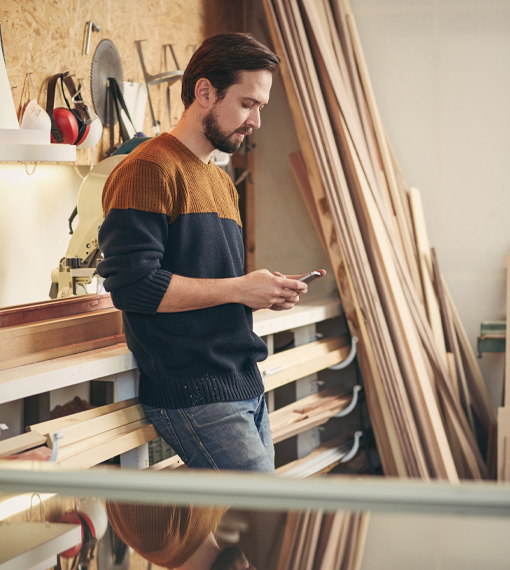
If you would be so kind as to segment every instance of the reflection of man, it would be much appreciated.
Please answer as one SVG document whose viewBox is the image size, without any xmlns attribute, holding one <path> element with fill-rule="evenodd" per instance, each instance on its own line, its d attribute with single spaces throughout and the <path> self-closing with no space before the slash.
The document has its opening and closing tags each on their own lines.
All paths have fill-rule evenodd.
<svg viewBox="0 0 510 570">
<path fill-rule="evenodd" d="M 159 566 L 180 570 L 254 570 L 238 547 L 231 547 L 221 551 L 215 539 L 214 533 L 226 508 L 174 507 L 168 506 L 118 503 L 107 503 L 107 511 L 110 524 L 121 539 L 147 560 Z"/>
<path fill-rule="evenodd" d="M 230 154 L 239 148 L 246 135 L 260 126 L 260 111 L 268 103 L 273 74 L 278 68 L 280 58 L 248 34 L 219 34 L 204 41 L 191 59 L 182 78 L 182 97 L 186 110 L 172 133 L 165 133 L 137 147 L 109 176 L 102 195 L 105 218 L 99 234 L 99 244 L 104 257 L 98 268 L 115 305 L 123 311 L 127 344 L 135 356 L 140 370 L 139 399 L 159 433 L 189 467 L 274 472 L 273 449 L 262 379 L 257 364 L 267 357 L 267 347 L 252 329 L 252 309 L 271 308 L 275 310 L 291 309 L 308 287 L 295 279 L 261 269 L 244 275 L 242 234 L 237 192 L 229 177 L 209 160 L 215 148 Z"/>
</svg>

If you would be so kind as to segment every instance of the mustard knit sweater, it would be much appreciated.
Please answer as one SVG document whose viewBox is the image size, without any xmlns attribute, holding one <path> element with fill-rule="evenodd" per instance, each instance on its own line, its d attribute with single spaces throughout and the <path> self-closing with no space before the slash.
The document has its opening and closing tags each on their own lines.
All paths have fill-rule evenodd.
<svg viewBox="0 0 510 570">
<path fill-rule="evenodd" d="M 228 175 L 212 163 L 205 164 L 172 135 L 165 133 L 138 146 L 110 174 L 103 191 L 103 207 L 105 218 L 99 233 L 99 244 L 104 258 L 98 265 L 98 273 L 105 278 L 105 288 L 110 292 L 115 306 L 123 311 L 126 339 L 140 369 L 140 401 L 149 406 L 175 409 L 208 403 L 244 400 L 259 396 L 265 389 L 256 363 L 267 358 L 267 346 L 252 330 L 252 310 L 244 305 L 232 303 L 204 309 L 174 313 L 156 313 L 157 309 L 167 289 L 173 273 L 192 278 L 229 278 L 243 275 L 244 253 L 237 192 Z"/>
</svg>

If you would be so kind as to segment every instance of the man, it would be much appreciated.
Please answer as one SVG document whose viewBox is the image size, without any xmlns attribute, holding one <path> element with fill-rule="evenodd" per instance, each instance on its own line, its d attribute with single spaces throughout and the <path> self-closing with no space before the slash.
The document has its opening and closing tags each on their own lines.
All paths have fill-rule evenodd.
<svg viewBox="0 0 510 570">
<path fill-rule="evenodd" d="M 158 432 L 189 467 L 274 472 L 274 454 L 262 380 L 257 364 L 268 356 L 265 343 L 252 331 L 252 309 L 290 310 L 308 288 L 296 278 L 261 270 L 243 274 L 244 255 L 237 192 L 229 177 L 209 160 L 215 148 L 230 154 L 239 148 L 247 134 L 260 127 L 260 112 L 268 102 L 273 76 L 279 65 L 279 57 L 248 34 L 230 33 L 207 38 L 191 58 L 182 78 L 182 98 L 186 110 L 172 132 L 162 134 L 134 149 L 110 175 L 103 190 L 104 221 L 99 232 L 99 244 L 104 257 L 98 268 L 115 305 L 123 311 L 126 339 L 140 369 L 139 399 Z"/>
</svg>

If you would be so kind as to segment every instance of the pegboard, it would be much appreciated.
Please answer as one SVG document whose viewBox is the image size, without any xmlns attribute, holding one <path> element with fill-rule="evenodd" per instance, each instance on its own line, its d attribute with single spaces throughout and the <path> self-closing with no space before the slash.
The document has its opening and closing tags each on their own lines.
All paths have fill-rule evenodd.
<svg viewBox="0 0 510 570">
<path fill-rule="evenodd" d="M 144 40 L 143 49 L 145 63 L 151 75 L 165 71 L 163 52 L 165 44 L 172 44 L 181 69 L 185 67 L 197 45 L 206 37 L 220 32 L 241 30 L 242 2 L 227 0 L 104 0 L 100 3 L 89 0 L 3 0 L 0 4 L 0 19 L 7 71 L 17 112 L 22 107 L 21 95 L 27 73 L 31 73 L 37 94 L 38 103 L 45 107 L 48 78 L 66 70 L 83 82 L 85 92 L 84 99 L 92 105 L 90 90 L 90 72 L 94 52 L 101 39 L 110 39 L 119 52 L 124 79 L 143 83 L 143 74 L 135 44 L 135 40 Z M 169 121 L 166 103 L 166 84 L 152 86 L 150 92 L 156 118 L 160 121 L 162 133 L 176 123 L 183 110 L 180 98 L 181 81 L 177 81 L 171 88 L 172 117 Z M 77 164 L 89 164 L 103 159 L 109 146 L 109 129 L 104 129 L 103 138 L 92 150 L 77 150 Z M 88 21 L 94 21 L 101 29 L 91 34 L 89 54 L 85 54 L 86 34 Z M 143 132 L 149 136 L 154 136 L 147 104 Z M 176 69 L 172 58 L 167 51 L 168 70 Z M 56 97 L 56 106 L 64 105 L 63 101 L 60 94 Z M 115 141 L 120 140 L 116 132 Z"/>
</svg>

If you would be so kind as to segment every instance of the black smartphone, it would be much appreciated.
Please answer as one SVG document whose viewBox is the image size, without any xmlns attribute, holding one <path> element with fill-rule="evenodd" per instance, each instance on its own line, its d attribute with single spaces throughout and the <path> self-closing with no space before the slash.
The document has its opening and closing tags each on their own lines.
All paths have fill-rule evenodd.
<svg viewBox="0 0 510 570">
<path fill-rule="evenodd" d="M 318 271 L 313 271 L 298 279 L 298 280 L 308 284 L 318 278 L 322 276 L 322 275 L 323 274 Z"/>
</svg>

